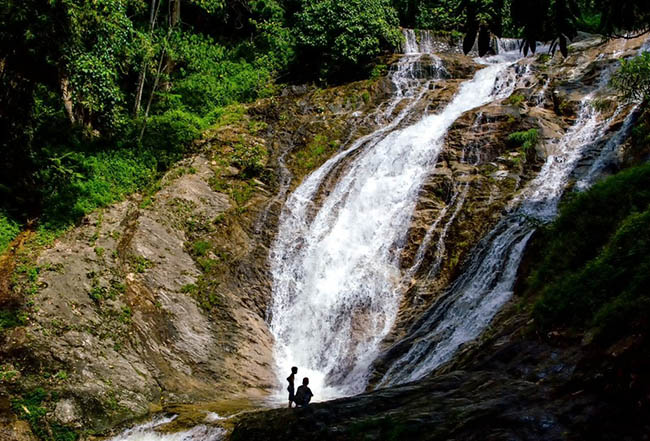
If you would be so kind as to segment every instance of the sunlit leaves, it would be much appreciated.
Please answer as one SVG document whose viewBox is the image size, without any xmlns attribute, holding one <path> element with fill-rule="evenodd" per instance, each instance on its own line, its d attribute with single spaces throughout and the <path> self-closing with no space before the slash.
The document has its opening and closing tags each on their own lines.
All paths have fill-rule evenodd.
<svg viewBox="0 0 650 441">
<path fill-rule="evenodd" d="M 382 47 L 395 47 L 400 43 L 401 35 L 397 27 L 397 17 L 388 0 L 326 0 L 315 2 L 304 0 L 302 4 L 302 10 L 297 17 L 297 41 L 300 46 L 313 52 L 314 56 L 321 53 L 323 58 L 323 65 L 330 63 L 347 66 L 365 62 L 379 54 Z"/>
<path fill-rule="evenodd" d="M 622 94 L 623 98 L 629 101 L 635 101 L 650 100 L 650 52 L 645 52 L 639 56 L 628 60 L 621 60 L 621 67 L 613 76 L 611 82 L 614 87 Z"/>
</svg>

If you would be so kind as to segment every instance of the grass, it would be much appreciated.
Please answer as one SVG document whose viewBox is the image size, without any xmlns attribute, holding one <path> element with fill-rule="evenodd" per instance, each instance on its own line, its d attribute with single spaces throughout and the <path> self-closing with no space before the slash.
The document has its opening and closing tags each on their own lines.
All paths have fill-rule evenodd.
<svg viewBox="0 0 650 441">
<path fill-rule="evenodd" d="M 192 250 L 195 255 L 200 257 L 205 256 L 210 249 L 211 248 L 211 244 L 209 242 L 205 241 L 195 241 L 192 246 Z"/>
<path fill-rule="evenodd" d="M 539 131 L 536 129 L 529 129 L 531 130 L 515 132 L 509 135 L 507 139 L 507 143 L 511 146 L 516 147 L 520 147 L 524 153 L 526 153 L 536 146 L 539 140 Z"/>
<path fill-rule="evenodd" d="M 648 326 L 647 318 L 650 314 L 650 293 L 646 290 L 650 283 L 650 165 L 646 164 L 620 173 L 598 184 L 588 191 L 576 196 L 562 207 L 559 218 L 542 232 L 542 261 L 538 264 L 527 282 L 529 293 L 540 293 L 533 312 L 538 327 L 544 330 L 559 327 L 581 332 L 593 329 L 600 338 L 610 340 Z"/>
<path fill-rule="evenodd" d="M 512 94 L 508 99 L 508 103 L 511 105 L 519 107 L 525 102 L 525 96 L 521 94 Z"/>
<path fill-rule="evenodd" d="M 72 174 L 66 181 L 52 188 L 45 198 L 42 224 L 45 229 L 56 231 L 63 229 L 78 219 L 100 207 L 106 206 L 122 199 L 127 195 L 147 186 L 157 177 L 157 161 L 152 153 L 145 151 L 138 151 L 127 149 L 87 154 L 79 153 L 70 156 L 70 168 L 80 171 Z"/>
</svg>

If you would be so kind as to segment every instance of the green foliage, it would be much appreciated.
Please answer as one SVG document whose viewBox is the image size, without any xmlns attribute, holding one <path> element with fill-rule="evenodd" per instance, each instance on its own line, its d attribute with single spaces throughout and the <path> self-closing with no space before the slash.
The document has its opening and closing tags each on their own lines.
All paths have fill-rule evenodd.
<svg viewBox="0 0 650 441">
<path fill-rule="evenodd" d="M 650 283 L 650 165 L 644 165 L 620 173 L 595 186 L 590 190 L 576 196 L 562 208 L 559 218 L 543 232 L 543 259 L 531 276 L 528 291 L 542 293 L 533 311 L 536 321 L 543 330 L 559 326 L 582 330 L 596 328 L 601 338 L 614 339 L 639 326 L 647 326 L 646 318 L 650 312 L 650 295 L 647 290 Z"/>
<path fill-rule="evenodd" d="M 187 147 L 190 142 L 198 137 L 203 130 L 208 127 L 207 121 L 192 113 L 178 109 L 174 109 L 152 117 L 148 122 L 147 135 L 143 140 L 143 145 L 147 151 L 156 152 L 158 161 L 163 169 L 170 166 L 173 162 L 181 158 Z"/>
<path fill-rule="evenodd" d="M 610 83 L 619 91 L 625 100 L 630 101 L 646 101 L 650 99 L 650 52 L 644 52 L 640 55 L 628 60 L 621 60 L 621 67 L 613 76 Z"/>
<path fill-rule="evenodd" d="M 388 71 L 388 66 L 384 64 L 376 64 L 372 69 L 370 73 L 370 79 L 376 79 L 386 75 Z"/>
<path fill-rule="evenodd" d="M 65 227 L 73 221 L 97 208 L 114 202 L 148 184 L 156 176 L 157 163 L 151 152 L 126 149 L 112 151 L 89 153 L 80 152 L 67 154 L 66 161 L 67 165 L 73 172 L 71 176 L 64 178 L 57 177 L 51 168 L 41 171 L 42 180 L 50 183 L 48 191 L 44 197 L 45 205 L 43 224 L 46 228 L 57 229 Z"/>
<path fill-rule="evenodd" d="M 289 43 L 283 40 L 287 38 L 278 28 L 272 28 L 263 24 L 265 32 L 277 32 L 277 40 L 264 33 L 264 44 L 269 47 L 270 53 L 260 56 L 255 53 L 255 46 L 248 43 L 229 49 L 217 43 L 209 36 L 184 32 L 173 33 L 171 54 L 179 68 L 179 74 L 171 91 L 161 95 L 164 104 L 174 108 L 178 108 L 205 116 L 217 107 L 239 102 L 246 102 L 261 96 L 269 95 L 273 91 L 272 80 L 274 71 L 285 68 L 288 60 Z M 277 41 L 279 48 L 272 47 Z"/>
<path fill-rule="evenodd" d="M 517 107 L 521 106 L 524 102 L 525 100 L 525 96 L 521 94 L 512 94 L 508 99 L 508 103 L 512 105 Z"/>
<path fill-rule="evenodd" d="M 525 153 L 534 148 L 538 142 L 539 138 L 539 129 L 530 129 L 526 131 L 515 132 L 509 135 L 507 139 L 508 144 L 512 146 L 521 147 Z"/>
<path fill-rule="evenodd" d="M 244 176 L 250 177 L 259 175 L 263 170 L 268 154 L 263 145 L 256 143 L 246 142 L 242 141 L 234 144 L 231 159 L 231 164 L 236 167 L 240 168 Z"/>
<path fill-rule="evenodd" d="M 11 403 L 12 409 L 18 417 L 29 422 L 32 431 L 40 440 L 55 441 L 76 441 L 79 435 L 73 430 L 67 427 L 54 423 L 46 423 L 46 416 L 48 412 L 52 410 L 49 405 L 50 395 L 43 388 L 37 388 L 29 392 L 18 398 L 14 398 Z"/>
<path fill-rule="evenodd" d="M 417 6 L 417 13 L 415 19 L 415 26 L 424 29 L 432 29 L 438 31 L 451 31 L 461 29 L 466 17 L 464 14 L 457 14 L 456 11 L 460 2 L 459 0 L 437 0 L 439 1 L 420 2 Z"/>
<path fill-rule="evenodd" d="M 583 10 L 580 16 L 577 21 L 577 25 L 579 29 L 585 32 L 594 33 L 598 33 L 602 28 L 602 12 L 598 12 L 589 10 Z"/>
<path fill-rule="evenodd" d="M 133 255 L 131 259 L 131 263 L 135 271 L 139 273 L 144 273 L 145 271 L 153 266 L 153 262 L 146 258 L 142 256 L 137 255 Z"/>
<path fill-rule="evenodd" d="M 10 382 L 17 377 L 20 373 L 20 372 L 16 370 L 10 365 L 0 365 L 0 383 L 5 382 L 5 381 Z M 0 329 L 1 331 L 1 326 Z"/>
<path fill-rule="evenodd" d="M 59 370 L 54 376 L 55 379 L 62 381 L 67 379 L 68 377 L 68 375 L 66 371 L 62 370 Z"/>
<path fill-rule="evenodd" d="M 17 326 L 25 324 L 25 316 L 21 315 L 18 311 L 11 309 L 0 309 L 0 331 Z"/>
<path fill-rule="evenodd" d="M 298 46 L 303 52 L 303 57 L 314 64 L 313 68 L 320 73 L 322 77 L 329 77 L 353 66 L 369 62 L 385 48 L 393 48 L 398 46 L 402 37 L 397 27 L 398 23 L 396 13 L 387 0 L 324 0 L 316 2 L 302 0 L 302 8 L 296 18 L 296 37 Z"/>
<path fill-rule="evenodd" d="M 285 24 L 285 14 L 280 2 L 273 0 L 252 0 L 245 4 L 223 0 L 188 0 L 187 14 L 179 21 L 170 16 L 171 9 L 166 6 L 150 11 L 148 2 L 137 0 L 64 0 L 53 2 L 9 2 L 0 15 L 0 57 L 3 61 L 1 108 L 13 111 L 0 119 L 0 132 L 7 133 L 0 146 L 9 159 L 0 164 L 0 206 L 19 218 L 38 217 L 48 230 L 65 228 L 96 208 L 116 201 L 128 194 L 147 187 L 171 164 L 188 152 L 194 140 L 224 112 L 217 109 L 235 103 L 246 102 L 275 93 L 274 78 L 286 69 L 293 56 L 293 36 Z M 3 215 L 0 219 L 0 247 L 15 228 Z"/>
<path fill-rule="evenodd" d="M 0 210 L 0 255 L 4 252 L 11 241 L 17 236 L 20 231 L 20 228 L 17 222 L 8 217 Z"/>
</svg>

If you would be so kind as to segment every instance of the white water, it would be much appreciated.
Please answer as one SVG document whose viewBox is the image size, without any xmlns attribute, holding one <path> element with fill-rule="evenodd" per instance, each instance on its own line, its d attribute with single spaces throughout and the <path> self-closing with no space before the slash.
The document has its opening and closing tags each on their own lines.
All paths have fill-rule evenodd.
<svg viewBox="0 0 650 441">
<path fill-rule="evenodd" d="M 403 54 L 431 53 L 435 51 L 435 43 L 431 31 L 425 30 L 418 30 L 416 36 L 416 30 L 410 29 L 403 29 L 404 40 L 405 40 L 402 50 Z"/>
<path fill-rule="evenodd" d="M 480 242 L 462 275 L 450 288 L 447 293 L 440 301 L 433 305 L 414 329 L 409 340 L 410 346 L 389 368 L 377 386 L 397 384 L 420 379 L 449 359 L 461 345 L 478 337 L 486 328 L 494 316 L 511 297 L 517 271 L 527 242 L 535 229 L 534 222 L 547 222 L 556 215 L 558 204 L 573 170 L 586 151 L 598 142 L 622 108 L 617 109 L 613 116 L 603 122 L 591 104 L 595 91 L 583 99 L 577 121 L 561 140 L 551 147 L 552 151 L 538 176 L 527 185 L 510 204 L 509 214 Z M 609 75 L 605 72 L 599 85 L 599 89 L 605 88 Z"/>
<path fill-rule="evenodd" d="M 185 431 L 173 433 L 166 433 L 158 431 L 165 425 L 173 421 L 177 416 L 159 417 L 147 423 L 131 428 L 112 438 L 110 441 L 220 441 L 224 439 L 226 432 L 223 428 L 207 425 L 199 425 Z M 206 420 L 210 421 L 210 414 Z"/>
<path fill-rule="evenodd" d="M 399 258 L 421 185 L 435 164 L 450 125 L 465 112 L 510 94 L 515 85 L 515 73 L 508 69 L 516 55 L 501 55 L 489 59 L 491 64 L 477 72 L 474 78 L 462 84 L 454 99 L 437 114 L 425 116 L 408 127 L 396 129 L 397 124 L 390 124 L 335 156 L 307 178 L 289 197 L 281 214 L 279 231 L 271 252 L 271 267 L 273 278 L 273 300 L 270 312 L 270 328 L 275 338 L 276 371 L 279 383 L 284 384 L 292 366 L 299 366 L 298 377 L 308 376 L 317 400 L 362 392 L 366 388 L 369 368 L 378 354 L 379 345 L 394 323 L 402 293 L 399 287 L 401 276 Z M 335 186 L 323 196 L 318 209 L 313 201 L 326 177 L 338 166 L 340 175 Z M 396 78 L 403 78 L 410 67 L 408 59 L 399 68 Z M 404 90 L 397 81 L 398 96 L 419 95 L 409 88 Z M 421 50 L 407 37 L 406 53 Z M 342 161 L 355 151 L 359 154 L 347 163 Z"/>
</svg>

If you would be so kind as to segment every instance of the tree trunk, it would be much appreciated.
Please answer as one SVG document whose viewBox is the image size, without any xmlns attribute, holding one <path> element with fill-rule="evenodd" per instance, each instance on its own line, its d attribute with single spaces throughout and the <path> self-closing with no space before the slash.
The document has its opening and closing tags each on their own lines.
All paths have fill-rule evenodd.
<svg viewBox="0 0 650 441">
<path fill-rule="evenodd" d="M 146 80 L 147 60 L 144 60 L 141 69 L 138 80 L 138 85 L 136 95 L 136 99 L 134 107 L 134 116 L 138 117 L 136 116 L 139 114 L 143 93 L 145 81 Z M 151 0 L 150 16 L 149 25 L 149 31 L 150 38 L 153 34 L 153 31 L 155 27 L 155 22 L 157 18 L 160 2 L 158 2 L 158 6 L 156 6 L 156 0 Z"/>
<path fill-rule="evenodd" d="M 180 0 L 170 0 L 169 23 L 169 31 L 170 35 L 173 30 L 180 22 L 181 4 Z M 171 57 L 166 57 L 165 64 L 163 72 L 169 76 L 172 72 L 175 66 L 175 64 Z M 169 81 L 166 81 L 160 86 L 164 90 L 168 90 L 172 87 Z"/>
<path fill-rule="evenodd" d="M 170 16 L 170 25 L 172 28 L 174 27 L 180 22 L 181 4 L 180 0 L 173 0 L 172 5 L 172 10 Z"/>
<path fill-rule="evenodd" d="M 147 120 L 153 99 L 160 77 L 162 73 L 162 69 L 164 56 L 164 51 L 161 55 L 156 75 L 151 93 L 149 98 L 147 104 L 145 111 L 143 124 L 140 133 L 139 138 L 139 142 L 141 142 L 146 128 Z"/>
<path fill-rule="evenodd" d="M 76 123 L 76 118 L 74 112 L 72 99 L 71 94 L 69 88 L 69 80 L 66 75 L 60 74 L 60 86 L 62 94 L 62 98 L 66 114 L 72 125 Z"/>
</svg>

